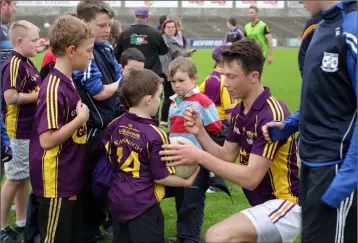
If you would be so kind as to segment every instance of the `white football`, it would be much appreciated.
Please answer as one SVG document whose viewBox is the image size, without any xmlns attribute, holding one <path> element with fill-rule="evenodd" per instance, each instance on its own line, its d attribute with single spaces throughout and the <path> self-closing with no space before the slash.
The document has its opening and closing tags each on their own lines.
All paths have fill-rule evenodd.
<svg viewBox="0 0 358 243">
<path fill-rule="evenodd" d="M 175 166 L 175 175 L 176 175 L 184 179 L 186 179 L 192 175 L 196 170 L 198 166 L 198 164 L 193 164 L 195 165 L 181 165 Z M 178 137 L 171 137 L 170 139 L 170 143 L 173 144 L 178 144 L 180 140 L 181 141 L 193 144 L 190 140 L 184 137 L 176 136 Z M 195 146 L 194 144 L 193 146 Z"/>
<path fill-rule="evenodd" d="M 45 22 L 44 25 L 45 28 L 50 28 L 50 24 L 47 22 Z"/>
</svg>

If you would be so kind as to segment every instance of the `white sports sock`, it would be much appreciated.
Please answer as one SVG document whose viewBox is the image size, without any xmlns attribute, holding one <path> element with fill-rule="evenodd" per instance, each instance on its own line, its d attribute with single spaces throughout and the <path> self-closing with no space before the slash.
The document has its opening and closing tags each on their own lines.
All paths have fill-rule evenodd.
<svg viewBox="0 0 358 243">
<path fill-rule="evenodd" d="M 26 220 L 20 220 L 22 221 L 17 221 L 15 222 L 16 226 L 21 227 L 25 227 L 26 223 Z"/>
</svg>

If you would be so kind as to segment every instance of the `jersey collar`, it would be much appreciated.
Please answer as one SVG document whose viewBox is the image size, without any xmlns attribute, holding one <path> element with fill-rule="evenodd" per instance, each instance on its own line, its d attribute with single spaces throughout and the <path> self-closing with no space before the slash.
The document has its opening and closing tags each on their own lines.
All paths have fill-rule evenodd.
<svg viewBox="0 0 358 243">
<path fill-rule="evenodd" d="M 269 97 L 271 96 L 270 89 L 268 87 L 264 87 L 264 91 L 258 96 L 252 105 L 251 110 L 260 111 L 266 102 Z M 239 112 L 243 112 L 244 111 L 243 102 L 241 102 L 240 109 L 241 111 Z"/>
<path fill-rule="evenodd" d="M 11 54 L 21 59 L 22 60 L 27 61 L 28 59 L 28 58 L 22 55 L 14 50 L 13 51 L 12 49 Z"/>
<path fill-rule="evenodd" d="M 125 116 L 132 120 L 137 121 L 137 122 L 146 124 L 157 125 L 157 120 L 152 118 L 151 119 L 149 118 L 144 118 L 140 117 L 133 113 L 131 113 L 127 111 L 125 114 Z"/>
<path fill-rule="evenodd" d="M 184 99 L 192 96 L 196 94 L 200 93 L 200 91 L 197 85 L 195 88 L 186 94 L 183 98 Z M 176 98 L 180 97 L 176 94 L 172 95 L 174 96 L 168 97 L 171 99 L 169 100 L 175 101 L 176 99 Z"/>
</svg>

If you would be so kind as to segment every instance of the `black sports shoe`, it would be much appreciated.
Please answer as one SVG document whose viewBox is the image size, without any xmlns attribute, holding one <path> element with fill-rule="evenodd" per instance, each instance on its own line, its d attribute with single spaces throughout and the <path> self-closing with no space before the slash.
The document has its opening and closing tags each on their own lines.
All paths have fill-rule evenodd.
<svg viewBox="0 0 358 243">
<path fill-rule="evenodd" d="M 1 230 L 0 233 L 0 242 L 3 243 L 19 243 L 21 242 L 19 234 L 17 233 L 12 229 L 8 226 L 7 227 Z"/>
</svg>

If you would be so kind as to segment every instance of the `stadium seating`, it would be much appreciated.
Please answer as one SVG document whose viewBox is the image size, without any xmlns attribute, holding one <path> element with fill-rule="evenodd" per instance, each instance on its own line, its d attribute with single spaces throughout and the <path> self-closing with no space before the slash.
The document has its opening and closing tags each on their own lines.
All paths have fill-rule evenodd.
<svg viewBox="0 0 358 243">
<path fill-rule="evenodd" d="M 183 29 L 182 30 L 184 35 L 188 38 L 224 38 L 227 32 L 226 22 L 224 17 L 212 16 L 199 17 L 195 16 L 182 16 Z M 274 17 L 268 16 L 261 18 L 267 23 L 271 30 L 274 38 L 278 39 L 279 43 L 282 44 L 285 38 L 295 38 L 301 35 L 307 17 Z M 22 15 L 20 19 L 26 19 L 32 22 L 41 28 L 41 33 L 39 34 L 43 37 L 48 35 L 48 29 L 44 28 L 44 23 L 47 22 L 51 24 L 57 16 L 52 14 L 50 15 L 32 15 L 30 16 Z M 124 28 L 128 27 L 134 21 L 133 16 L 128 15 L 122 16 L 115 17 L 122 22 Z M 248 21 L 246 16 L 244 17 L 237 17 L 237 22 L 240 28 Z M 151 19 L 150 24 L 156 27 L 158 24 L 158 17 L 156 16 Z M 16 17 L 19 19 L 20 15 Z"/>
</svg>

